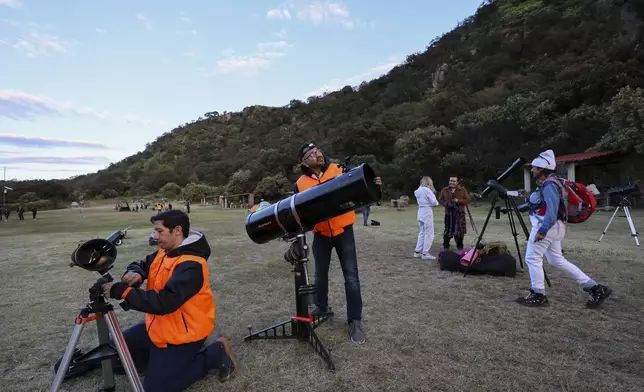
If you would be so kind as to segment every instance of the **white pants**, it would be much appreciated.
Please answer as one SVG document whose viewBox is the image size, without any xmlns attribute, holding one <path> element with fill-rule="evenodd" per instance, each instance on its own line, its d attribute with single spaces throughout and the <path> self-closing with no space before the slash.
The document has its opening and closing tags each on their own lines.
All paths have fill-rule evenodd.
<svg viewBox="0 0 644 392">
<path fill-rule="evenodd" d="M 548 262 L 553 266 L 565 272 L 580 285 L 584 288 L 592 287 L 596 283 L 576 266 L 569 262 L 562 254 L 562 250 L 561 243 L 565 235 L 566 226 L 562 221 L 558 220 L 554 226 L 550 229 L 542 240 L 535 242 L 534 240 L 541 224 L 537 218 L 531 215 L 530 220 L 532 227 L 527 246 L 525 259 L 528 266 L 531 280 L 531 288 L 538 293 L 545 294 L 545 280 L 543 268 L 543 257 L 545 256 Z"/>
<path fill-rule="evenodd" d="M 434 230 L 433 213 L 431 207 L 420 207 L 418 215 L 419 231 L 417 242 L 415 249 L 415 253 L 422 253 L 423 255 L 427 255 L 434 240 Z"/>
</svg>

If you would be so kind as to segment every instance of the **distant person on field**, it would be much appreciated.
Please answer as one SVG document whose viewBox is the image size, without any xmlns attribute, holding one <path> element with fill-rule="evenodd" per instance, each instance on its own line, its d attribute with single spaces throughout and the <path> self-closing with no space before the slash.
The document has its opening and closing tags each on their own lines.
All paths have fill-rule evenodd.
<svg viewBox="0 0 644 392">
<path fill-rule="evenodd" d="M 532 227 L 527 246 L 525 259 L 528 266 L 531 280 L 531 288 L 528 295 L 517 299 L 518 304 L 534 307 L 548 304 L 544 282 L 543 259 L 544 255 L 551 265 L 563 271 L 570 277 L 575 280 L 590 297 L 587 303 L 587 307 L 597 307 L 610 295 L 612 290 L 605 286 L 598 284 L 563 256 L 561 244 L 566 232 L 566 210 L 560 188 L 556 182 L 546 180 L 555 175 L 556 164 L 554 151 L 548 150 L 543 152 L 531 162 L 531 172 L 537 183 L 537 188 L 527 196 L 527 204 L 521 206 L 529 209 L 529 217 Z"/>
<path fill-rule="evenodd" d="M 465 208 L 471 201 L 468 191 L 459 182 L 459 177 L 454 175 L 449 178 L 449 182 L 448 186 L 442 189 L 438 198 L 438 202 L 445 207 L 445 211 L 443 239 L 443 249 L 449 249 L 451 238 L 455 239 L 456 245 L 458 250 L 462 250 L 464 237 L 467 231 L 466 220 L 466 212 Z"/>
<path fill-rule="evenodd" d="M 33 206 L 32 211 L 33 220 L 36 220 L 37 210 L 37 209 L 38 208 L 34 207 Z"/>
<path fill-rule="evenodd" d="M 371 206 L 369 205 L 362 207 L 361 210 L 363 216 L 363 220 L 364 226 L 368 226 L 368 223 Z"/>
<path fill-rule="evenodd" d="M 240 368 L 227 338 L 221 337 L 211 344 L 204 346 L 206 340 L 215 328 L 216 311 L 214 295 L 210 286 L 208 260 L 211 250 L 203 232 L 191 231 L 188 215 L 178 210 L 171 210 L 152 217 L 159 249 L 138 262 L 130 263 L 120 281 L 113 281 L 102 286 L 105 296 L 123 301 L 124 307 L 145 313 L 145 319 L 122 332 L 136 367 L 145 373 L 143 388 L 147 391 L 182 391 L 211 373 L 217 374 L 221 382 L 234 376 Z M 137 286 L 147 279 L 147 287 L 143 289 Z"/>
<path fill-rule="evenodd" d="M 419 232 L 414 254 L 414 258 L 422 257 L 425 260 L 434 260 L 435 258 L 429 252 L 435 236 L 434 227 L 433 212 L 432 208 L 440 205 L 435 194 L 436 191 L 431 178 L 426 176 L 421 179 L 419 187 L 414 192 L 418 205 L 417 220 L 419 224 Z"/>
</svg>

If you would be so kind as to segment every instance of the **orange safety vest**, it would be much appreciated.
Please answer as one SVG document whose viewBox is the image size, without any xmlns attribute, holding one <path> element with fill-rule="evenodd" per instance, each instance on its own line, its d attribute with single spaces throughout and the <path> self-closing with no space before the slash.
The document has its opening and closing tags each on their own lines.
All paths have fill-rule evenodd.
<svg viewBox="0 0 644 392">
<path fill-rule="evenodd" d="M 168 257 L 163 249 L 159 250 L 149 269 L 149 275 L 147 281 L 147 290 L 161 291 L 171 276 L 176 266 L 185 261 L 196 261 L 202 265 L 204 283 L 199 292 L 192 297 L 174 312 L 166 315 L 158 315 L 146 313 L 145 320 L 147 332 L 152 342 L 158 347 L 165 347 L 169 344 L 176 345 L 198 341 L 207 337 L 215 328 L 215 300 L 209 284 L 209 275 L 207 261 L 201 257 L 190 255 L 184 255 L 172 258 Z"/>
<path fill-rule="evenodd" d="M 354 224 L 356 221 L 356 216 L 354 211 L 350 211 L 326 221 L 321 222 L 315 225 L 313 231 L 328 237 L 334 237 L 344 232 L 344 227 Z M 343 173 L 342 170 L 337 164 L 330 164 L 319 180 L 309 176 L 305 175 L 300 176 L 296 183 L 299 193 L 334 178 Z"/>
</svg>

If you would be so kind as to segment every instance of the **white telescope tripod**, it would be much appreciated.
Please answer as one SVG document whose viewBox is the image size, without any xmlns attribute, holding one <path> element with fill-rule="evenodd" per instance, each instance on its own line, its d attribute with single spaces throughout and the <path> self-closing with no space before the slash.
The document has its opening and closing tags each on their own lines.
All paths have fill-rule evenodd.
<svg viewBox="0 0 644 392">
<path fill-rule="evenodd" d="M 633 222 L 629 209 L 630 202 L 627 197 L 623 197 L 609 221 L 607 225 L 599 239 L 598 242 L 601 242 L 602 238 L 606 233 L 611 223 L 620 209 L 621 207 L 625 214 L 627 220 L 630 227 L 631 236 L 634 237 L 636 245 L 639 249 L 640 245 L 638 235 Z"/>
</svg>

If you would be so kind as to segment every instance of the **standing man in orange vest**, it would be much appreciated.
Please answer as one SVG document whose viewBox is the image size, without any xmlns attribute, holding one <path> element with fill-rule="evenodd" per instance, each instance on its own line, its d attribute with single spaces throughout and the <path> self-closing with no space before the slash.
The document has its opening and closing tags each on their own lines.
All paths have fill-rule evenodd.
<svg viewBox="0 0 644 392">
<path fill-rule="evenodd" d="M 315 225 L 313 230 L 314 234 L 312 249 L 315 264 L 314 279 L 316 287 L 316 302 L 317 312 L 322 314 L 329 311 L 328 302 L 328 275 L 332 250 L 335 249 L 339 259 L 345 282 L 345 292 L 347 304 L 347 317 L 350 339 L 357 344 L 365 343 L 365 335 L 362 322 L 362 301 L 353 226 L 356 220 L 355 212 L 351 211 Z M 301 163 L 302 174 L 294 186 L 294 193 L 301 192 L 334 178 L 344 172 L 337 164 L 331 163 L 319 148 L 312 143 L 304 143 L 298 151 L 298 158 Z M 381 185 L 381 178 L 376 176 L 375 183 Z"/>
<path fill-rule="evenodd" d="M 120 282 L 111 282 L 103 285 L 103 294 L 115 299 L 124 299 L 124 308 L 137 310 L 145 313 L 145 320 L 124 331 L 123 335 L 136 367 L 144 371 L 145 375 L 143 386 L 146 391 L 180 391 L 206 376 L 212 371 L 218 375 L 220 381 L 226 381 L 236 373 L 239 366 L 228 339 L 222 337 L 203 348 L 206 339 L 215 328 L 215 299 L 209 283 L 209 271 L 207 263 L 211 250 L 203 232 L 191 231 L 188 215 L 179 210 L 170 210 L 151 217 L 155 225 L 155 239 L 159 244 L 159 249 L 141 261 L 129 264 Z M 147 286 L 145 290 L 136 287 L 147 279 Z"/>
</svg>

